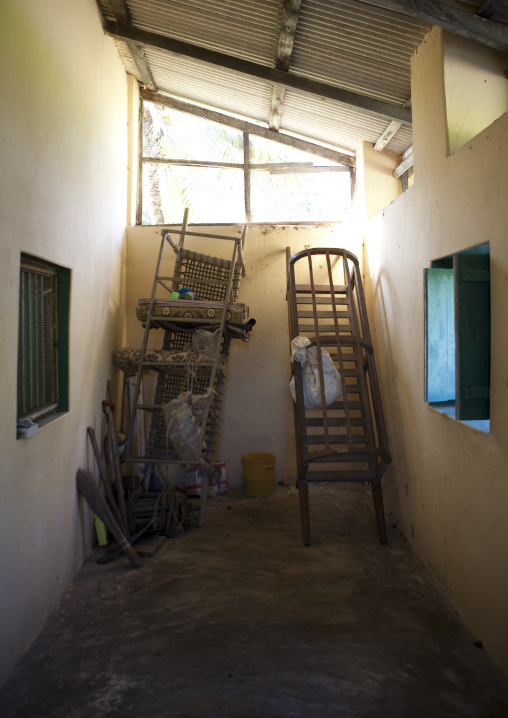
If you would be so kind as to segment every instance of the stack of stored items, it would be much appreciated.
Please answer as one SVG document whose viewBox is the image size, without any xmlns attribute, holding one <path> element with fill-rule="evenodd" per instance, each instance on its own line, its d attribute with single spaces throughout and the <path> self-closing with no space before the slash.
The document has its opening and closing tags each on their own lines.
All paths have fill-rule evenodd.
<svg viewBox="0 0 508 718">
<path fill-rule="evenodd" d="M 231 340 L 235 337 L 248 342 L 255 320 L 248 320 L 248 307 L 237 302 L 240 279 L 245 270 L 243 255 L 246 228 L 236 237 L 189 231 L 186 211 L 178 243 L 164 228 L 150 298 L 140 300 L 135 313 L 145 328 L 141 349 L 121 349 L 116 352 L 114 363 L 128 375 L 137 372 L 130 399 L 130 422 L 126 445 L 126 460 L 143 464 L 145 477 L 150 478 L 155 464 L 195 464 L 204 466 L 205 472 L 198 525 L 202 522 L 207 492 L 206 485 L 211 474 L 221 409 L 222 395 Z M 200 242 L 211 240 L 232 249 L 228 258 L 205 254 L 187 248 L 188 237 L 199 238 Z M 143 379 L 147 372 L 157 372 L 157 378 L 153 397 L 146 401 L 143 397 Z M 172 276 L 163 276 L 162 268 L 166 249 L 176 254 Z M 158 349 L 147 348 L 152 329 L 162 329 L 162 346 Z M 143 435 L 146 412 L 149 416 L 147 438 L 141 437 L 142 452 L 134 449 L 140 426 Z"/>
</svg>

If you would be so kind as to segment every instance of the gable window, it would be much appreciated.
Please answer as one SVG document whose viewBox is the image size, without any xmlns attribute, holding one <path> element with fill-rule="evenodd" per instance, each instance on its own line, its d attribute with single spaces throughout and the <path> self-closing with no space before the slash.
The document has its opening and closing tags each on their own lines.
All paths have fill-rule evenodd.
<svg viewBox="0 0 508 718">
<path fill-rule="evenodd" d="M 488 242 L 433 261 L 425 271 L 425 399 L 431 406 L 484 431 L 490 431 L 489 415 L 490 397 L 490 247 Z"/>
<path fill-rule="evenodd" d="M 290 221 L 294 222 L 317 221 L 343 221 L 349 217 L 351 205 L 351 178 L 349 166 L 246 132 L 143 100 L 142 149 L 141 163 L 142 169 L 141 195 L 138 206 L 138 223 L 150 225 L 179 223 L 185 207 L 189 207 L 195 223 L 229 223 Z"/>
<path fill-rule="evenodd" d="M 17 412 L 18 438 L 23 438 L 34 432 L 41 421 L 45 421 L 68 409 L 68 330 L 70 283 L 70 270 L 22 253 L 20 270 L 18 345 Z"/>
</svg>

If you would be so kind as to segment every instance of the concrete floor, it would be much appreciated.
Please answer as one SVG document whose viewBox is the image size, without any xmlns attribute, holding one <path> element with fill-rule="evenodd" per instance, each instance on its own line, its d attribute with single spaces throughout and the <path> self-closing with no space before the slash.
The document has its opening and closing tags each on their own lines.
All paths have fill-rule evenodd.
<svg viewBox="0 0 508 718">
<path fill-rule="evenodd" d="M 233 718 L 274 717 L 506 718 L 508 714 L 508 685 L 466 629 L 396 529 L 390 526 L 388 546 L 378 544 L 369 488 L 362 485 L 311 486 L 311 547 L 302 547 L 297 491 L 280 486 L 274 496 L 254 499 L 237 490 L 208 501 L 204 527 L 166 541 L 158 553 L 139 570 L 131 569 L 125 557 L 103 566 L 89 560 L 80 571 L 34 645 L 18 664 L 0 694 L 0 715 L 4 718 L 91 718 L 135 716 L 157 718 Z"/>
</svg>

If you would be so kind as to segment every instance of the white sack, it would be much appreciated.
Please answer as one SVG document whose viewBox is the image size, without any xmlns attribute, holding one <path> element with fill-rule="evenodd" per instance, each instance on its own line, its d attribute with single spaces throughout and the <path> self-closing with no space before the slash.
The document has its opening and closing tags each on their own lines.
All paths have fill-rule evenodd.
<svg viewBox="0 0 508 718">
<path fill-rule="evenodd" d="M 178 459 L 185 461 L 195 461 L 197 452 L 202 448 L 199 443 L 202 425 L 209 397 L 213 390 L 210 387 L 204 395 L 195 395 L 190 392 L 184 392 L 164 406 L 163 411 L 166 424 L 166 435 L 171 441 L 176 451 Z"/>
<path fill-rule="evenodd" d="M 299 336 L 292 340 L 291 344 L 292 356 L 292 361 L 296 361 L 303 365 L 303 383 L 304 403 L 305 409 L 322 409 L 320 381 L 317 347 L 311 346 L 308 338 Z M 326 349 L 321 349 L 325 394 L 325 402 L 327 406 L 342 398 L 342 386 L 341 377 Z M 295 380 L 293 376 L 290 383 L 290 390 L 294 401 L 296 401 L 295 388 Z"/>
</svg>

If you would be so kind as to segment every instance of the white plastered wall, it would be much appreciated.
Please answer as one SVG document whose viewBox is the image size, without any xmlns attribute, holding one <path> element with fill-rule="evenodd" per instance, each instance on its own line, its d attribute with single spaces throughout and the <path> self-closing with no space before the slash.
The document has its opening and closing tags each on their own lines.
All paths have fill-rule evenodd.
<svg viewBox="0 0 508 718">
<path fill-rule="evenodd" d="M 294 253 L 306 247 L 345 247 L 361 258 L 362 240 L 354 222 L 342 225 L 316 227 L 264 226 L 251 226 L 248 231 L 245 251 L 247 276 L 241 279 L 239 300 L 249 306 L 251 316 L 257 322 L 249 342 L 233 339 L 228 365 L 216 458 L 226 462 L 228 483 L 234 487 L 242 484 L 241 455 L 253 452 L 269 452 L 276 456 L 276 479 L 293 485 L 296 477 L 296 464 L 292 401 L 289 389 L 290 361 L 286 289 L 286 246 Z M 127 232 L 127 341 L 129 346 L 140 347 L 144 330 L 134 315 L 138 298 L 150 296 L 161 235 L 159 227 L 132 227 Z M 196 231 L 239 236 L 241 230 L 237 227 L 200 227 Z M 162 333 L 153 329 L 152 346 L 161 347 Z M 205 253 L 222 255 L 218 245 L 210 241 Z M 178 483 L 183 482 L 182 471 L 169 479 Z"/>
<path fill-rule="evenodd" d="M 508 520 L 508 368 L 508 334 L 506 330 L 508 299 L 508 207 L 505 196 L 508 185 L 508 113 L 501 117 L 449 157 L 447 147 L 443 70 L 448 36 L 434 28 L 414 57 L 412 90 L 414 131 L 415 184 L 368 224 L 366 232 L 366 261 L 368 304 L 393 461 L 383 480 L 386 508 L 430 570 L 435 575 L 470 628 L 502 670 L 508 675 Z M 491 369 L 491 434 L 485 434 L 433 410 L 423 400 L 424 370 L 423 269 L 430 266 L 431 260 L 488 240 L 491 248 L 491 298 L 492 346 Z"/>
<path fill-rule="evenodd" d="M 87 547 L 90 519 L 88 511 L 81 506 L 85 529 L 83 534 L 75 483 L 76 469 L 91 462 L 86 449 L 86 426 L 101 427 L 101 404 L 112 369 L 111 352 L 118 342 L 124 314 L 124 272 L 127 170 L 127 132 L 128 82 L 112 40 L 104 35 L 95 0 L 24 0 L 4 0 L 0 5 L 0 157 L 0 302 L 1 306 L 0 333 L 3 338 L 0 417 L 0 543 L 2 547 L 0 593 L 0 682 L 31 643 L 83 559 Z M 22 250 L 72 269 L 70 325 L 70 411 L 45 427 L 28 440 L 16 440 L 16 401 L 19 266 Z"/>
</svg>

